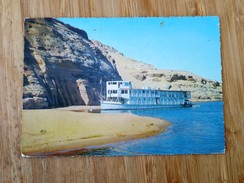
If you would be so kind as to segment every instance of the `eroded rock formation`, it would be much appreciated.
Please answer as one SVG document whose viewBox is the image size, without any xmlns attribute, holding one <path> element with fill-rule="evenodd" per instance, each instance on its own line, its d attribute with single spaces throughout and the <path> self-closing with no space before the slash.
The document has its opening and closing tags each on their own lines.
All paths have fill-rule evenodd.
<svg viewBox="0 0 244 183">
<path fill-rule="evenodd" d="M 86 32 L 67 25 L 55 19 L 25 19 L 25 39 L 24 62 L 24 82 L 23 105 L 23 109 L 31 109 L 46 108 L 61 107 L 73 105 L 98 105 L 102 94 L 101 88 L 104 88 L 106 80 L 121 80 L 121 78 L 113 63 L 106 58 L 93 42 L 89 40 Z"/>
</svg>

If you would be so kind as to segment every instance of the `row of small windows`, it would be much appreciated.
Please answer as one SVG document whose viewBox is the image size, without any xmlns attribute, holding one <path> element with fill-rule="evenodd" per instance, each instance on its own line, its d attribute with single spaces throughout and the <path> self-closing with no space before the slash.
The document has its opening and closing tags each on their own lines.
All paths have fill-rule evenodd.
<svg viewBox="0 0 244 183">
<path fill-rule="evenodd" d="M 112 82 L 108 82 L 108 85 L 117 85 L 117 84 L 126 86 L 130 86 L 130 82 L 114 82 L 110 81 Z"/>
<path fill-rule="evenodd" d="M 171 99 L 154 98 L 143 98 L 131 97 L 130 100 L 131 103 L 134 104 L 179 104 L 183 102 L 181 100 Z"/>
<path fill-rule="evenodd" d="M 108 90 L 108 94 L 117 94 L 117 90 Z"/>
<path fill-rule="evenodd" d="M 117 85 L 117 82 L 108 82 L 108 85 Z"/>
<path fill-rule="evenodd" d="M 183 97 L 183 93 L 178 92 L 176 93 L 167 92 L 157 91 L 151 90 L 153 91 L 146 90 L 148 91 L 142 90 L 132 90 L 131 92 L 131 96 L 150 96 L 148 97 L 158 95 L 161 97 Z"/>
<path fill-rule="evenodd" d="M 156 98 L 143 98 L 131 97 L 130 100 L 133 101 L 175 101 L 178 99 L 170 99 Z"/>
<path fill-rule="evenodd" d="M 108 90 L 108 94 L 117 94 L 118 91 L 116 90 Z M 121 94 L 128 94 L 128 90 L 121 90 Z"/>
</svg>

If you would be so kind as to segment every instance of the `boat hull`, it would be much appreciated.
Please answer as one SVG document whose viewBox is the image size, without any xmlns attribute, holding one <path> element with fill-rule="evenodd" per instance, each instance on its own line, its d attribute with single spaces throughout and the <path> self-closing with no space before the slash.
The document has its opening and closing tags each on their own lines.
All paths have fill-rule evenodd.
<svg viewBox="0 0 244 183">
<path fill-rule="evenodd" d="M 172 104 L 162 105 L 158 104 L 152 105 L 141 105 L 137 104 L 139 105 L 129 104 L 122 104 L 118 102 L 102 102 L 101 105 L 101 109 L 104 110 L 115 110 L 132 109 L 152 109 L 165 108 L 169 108 L 186 107 L 192 107 L 190 106 L 186 106 L 178 104 Z"/>
</svg>

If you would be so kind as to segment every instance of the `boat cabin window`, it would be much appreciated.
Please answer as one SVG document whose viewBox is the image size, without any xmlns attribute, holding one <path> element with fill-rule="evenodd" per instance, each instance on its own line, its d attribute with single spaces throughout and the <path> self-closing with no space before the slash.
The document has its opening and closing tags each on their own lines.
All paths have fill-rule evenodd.
<svg viewBox="0 0 244 183">
<path fill-rule="evenodd" d="M 125 87 L 126 86 L 130 86 L 130 82 L 124 82 Z"/>
<path fill-rule="evenodd" d="M 121 90 L 121 94 L 127 94 L 128 92 L 128 90 Z"/>
</svg>

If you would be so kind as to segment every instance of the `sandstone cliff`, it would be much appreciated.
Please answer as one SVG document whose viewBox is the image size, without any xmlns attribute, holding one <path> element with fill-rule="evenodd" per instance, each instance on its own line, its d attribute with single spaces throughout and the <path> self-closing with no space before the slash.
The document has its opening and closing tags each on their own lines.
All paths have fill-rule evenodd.
<svg viewBox="0 0 244 183">
<path fill-rule="evenodd" d="M 101 87 L 100 83 L 101 81 L 104 88 L 106 80 L 121 80 L 121 78 L 113 63 L 109 61 L 88 37 L 86 32 L 67 25 L 55 19 L 25 19 L 25 29 L 24 62 L 24 78 L 23 109 L 29 109 L 46 108 L 61 107 L 73 105 L 98 105 L 99 103 L 101 92 Z"/>
</svg>

